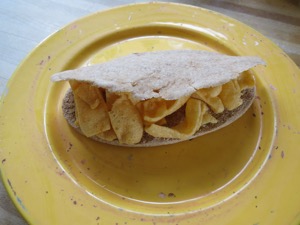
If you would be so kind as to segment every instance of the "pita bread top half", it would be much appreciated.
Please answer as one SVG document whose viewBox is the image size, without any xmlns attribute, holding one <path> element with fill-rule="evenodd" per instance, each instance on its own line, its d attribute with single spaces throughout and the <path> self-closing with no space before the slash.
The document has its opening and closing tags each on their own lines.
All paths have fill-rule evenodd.
<svg viewBox="0 0 300 225">
<path fill-rule="evenodd" d="M 58 73 L 52 76 L 51 80 L 55 82 L 65 80 L 75 80 L 89 82 L 95 85 L 106 89 L 111 92 L 127 92 L 132 94 L 132 96 L 138 100 L 143 100 L 153 98 L 162 98 L 168 100 L 174 100 L 184 96 L 188 96 L 197 90 L 203 88 L 218 86 L 238 77 L 240 73 L 249 69 L 259 64 L 264 64 L 263 60 L 257 57 L 247 56 L 228 56 L 213 52 L 190 50 L 170 50 L 164 51 L 141 53 L 137 53 L 122 57 L 103 63 Z"/>
</svg>

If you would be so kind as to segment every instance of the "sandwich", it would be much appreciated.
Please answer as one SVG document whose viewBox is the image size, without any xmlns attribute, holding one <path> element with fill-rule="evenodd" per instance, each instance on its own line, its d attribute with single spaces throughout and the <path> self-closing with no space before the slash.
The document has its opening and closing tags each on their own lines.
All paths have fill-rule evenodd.
<svg viewBox="0 0 300 225">
<path fill-rule="evenodd" d="M 71 85 L 62 102 L 63 116 L 72 127 L 83 135 L 96 141 L 122 146 L 141 147 L 156 146 L 175 143 L 191 139 L 215 131 L 232 123 L 245 113 L 251 105 L 256 95 L 255 80 L 254 76 L 250 69 L 258 65 L 263 65 L 264 61 L 258 57 L 252 56 L 229 56 L 213 52 L 193 50 L 169 50 L 153 52 L 136 53 L 121 57 L 104 63 L 81 67 L 77 69 L 64 71 L 55 74 L 50 78 L 54 82 L 67 82 Z"/>
</svg>

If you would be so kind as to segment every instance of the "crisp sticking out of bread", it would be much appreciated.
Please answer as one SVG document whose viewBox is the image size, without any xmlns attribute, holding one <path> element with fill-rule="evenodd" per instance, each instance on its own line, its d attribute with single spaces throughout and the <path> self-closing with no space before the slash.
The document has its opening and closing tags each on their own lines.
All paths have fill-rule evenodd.
<svg viewBox="0 0 300 225">
<path fill-rule="evenodd" d="M 240 73 L 249 69 L 259 64 L 265 64 L 259 57 L 245 56 L 241 57 L 233 56 L 228 56 L 217 53 L 205 51 L 183 50 L 171 50 L 164 51 L 141 53 L 132 54 L 127 56 L 118 58 L 108 62 L 91 66 L 80 68 L 76 70 L 65 71 L 52 76 L 52 81 L 73 80 L 88 82 L 96 86 L 106 89 L 111 92 L 122 92 L 131 93 L 134 98 L 141 100 L 156 98 L 162 98 L 168 100 L 178 99 L 181 97 L 190 95 L 198 89 L 218 86 L 238 77 Z"/>
<path fill-rule="evenodd" d="M 230 111 L 226 109 L 223 113 L 217 114 L 213 114 L 218 121 L 217 123 L 210 123 L 202 127 L 192 136 L 188 139 L 191 139 L 213 132 L 222 128 L 230 124 L 236 120 L 244 114 L 248 110 L 252 103 L 255 97 L 255 88 L 244 90 L 242 96 L 243 104 L 235 109 Z M 153 137 L 144 132 L 143 137 L 139 143 L 135 144 L 121 144 L 118 140 L 108 141 L 96 136 L 91 137 L 93 140 L 101 142 L 118 146 L 137 147 L 151 147 L 164 145 L 173 144 L 184 141 L 180 139 L 162 138 Z M 76 124 L 75 107 L 74 98 L 73 94 L 71 90 L 69 90 L 64 97 L 62 107 L 64 116 L 68 123 L 78 132 L 82 134 L 80 127 Z M 176 119 L 184 117 L 184 110 L 180 110 L 169 118 L 169 123 L 177 123 Z"/>
<path fill-rule="evenodd" d="M 133 54 L 104 63 L 58 73 L 52 76 L 52 81 L 69 81 L 71 88 L 66 94 L 62 104 L 63 114 L 69 124 L 79 132 L 94 140 L 115 145 L 139 147 L 144 146 L 155 146 L 175 143 L 197 137 L 217 130 L 233 122 L 246 112 L 251 105 L 255 97 L 255 80 L 252 74 L 243 72 L 253 67 L 264 63 L 260 58 L 248 56 L 239 57 L 235 56 L 228 56 L 212 52 L 187 50 L 171 50 Z"/>
</svg>

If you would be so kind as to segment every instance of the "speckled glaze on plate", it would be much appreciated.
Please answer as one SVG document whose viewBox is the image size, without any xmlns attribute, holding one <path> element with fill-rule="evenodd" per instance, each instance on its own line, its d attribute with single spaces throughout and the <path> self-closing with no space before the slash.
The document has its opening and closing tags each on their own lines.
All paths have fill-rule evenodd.
<svg viewBox="0 0 300 225">
<path fill-rule="evenodd" d="M 298 152 L 300 128 L 299 106 L 300 90 L 299 69 L 282 50 L 256 31 L 235 20 L 214 12 L 190 6 L 166 3 L 150 3 L 130 5 L 99 12 L 73 22 L 55 33 L 34 49 L 18 68 L 8 85 L 8 92 L 1 98 L 0 117 L 0 161 L 2 178 L 8 192 L 19 210 L 30 224 L 111 224 L 115 225 L 128 224 L 204 224 L 209 225 L 230 224 L 300 224 L 300 181 L 298 177 L 300 170 L 300 150 Z M 50 82 L 50 76 L 56 72 L 105 61 L 134 52 L 187 48 L 215 51 L 231 55 L 256 55 L 265 60 L 268 66 L 259 66 L 251 70 L 257 81 L 257 98 L 248 112 L 233 124 L 214 133 L 189 141 L 167 146 L 148 148 L 123 148 L 98 143 L 84 137 L 72 130 L 62 116 L 61 101 L 68 87 L 66 83 L 55 84 Z"/>
</svg>

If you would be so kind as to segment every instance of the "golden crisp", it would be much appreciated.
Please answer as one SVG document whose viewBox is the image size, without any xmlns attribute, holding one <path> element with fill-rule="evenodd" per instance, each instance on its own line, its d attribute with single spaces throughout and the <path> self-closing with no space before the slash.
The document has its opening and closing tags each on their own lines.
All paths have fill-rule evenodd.
<svg viewBox="0 0 300 225">
<path fill-rule="evenodd" d="M 113 129 L 120 143 L 127 144 L 135 144 L 140 142 L 143 135 L 143 124 L 142 119 L 137 109 L 127 97 L 126 95 L 122 95 L 122 96 L 116 99 L 113 103 L 110 112 L 109 110 L 109 115 Z"/>
<path fill-rule="evenodd" d="M 157 125 L 166 125 L 167 124 L 167 120 L 164 118 L 156 122 Z"/>
<path fill-rule="evenodd" d="M 192 96 L 194 98 L 200 99 L 206 103 L 214 113 L 220 113 L 224 111 L 224 106 L 221 100 L 218 96 L 221 92 L 222 90 L 222 86 L 218 86 L 216 87 L 208 88 L 204 88 L 196 91 Z"/>
<path fill-rule="evenodd" d="M 143 119 L 146 121 L 152 123 L 154 123 L 160 120 L 165 117 L 165 113 L 167 112 L 167 107 L 166 100 L 162 99 L 150 99 L 143 102 L 142 101 Z"/>
<path fill-rule="evenodd" d="M 203 115 L 202 124 L 200 125 L 204 125 L 210 123 L 216 123 L 219 121 L 209 113 L 207 112 Z"/>
<path fill-rule="evenodd" d="M 83 134 L 89 137 L 93 136 L 110 129 L 110 122 L 106 108 L 102 107 L 99 104 L 96 109 L 91 109 L 90 105 L 88 104 L 75 94 L 74 93 L 74 98 L 77 114 L 77 120 Z"/>
<path fill-rule="evenodd" d="M 237 80 L 240 87 L 241 91 L 247 88 L 251 88 L 255 86 L 255 80 L 253 75 L 248 71 L 247 72 L 243 72 L 238 78 Z"/>
<path fill-rule="evenodd" d="M 181 123 L 171 128 L 154 124 L 149 125 L 151 126 L 145 127 L 145 131 L 149 134 L 155 137 L 172 138 L 184 139 L 188 138 L 194 134 L 200 127 L 202 123 L 202 118 L 207 109 L 206 105 L 202 102 L 201 101 L 196 99 L 191 98 L 187 101 L 186 105 L 185 120 Z"/>
<path fill-rule="evenodd" d="M 114 93 L 110 92 L 106 90 L 105 92 L 106 102 L 108 110 L 109 111 L 110 111 L 115 101 L 119 98 L 120 98 L 120 95 L 118 95 Z"/>
<path fill-rule="evenodd" d="M 73 80 L 69 80 L 69 83 L 71 87 L 72 91 L 73 91 L 82 83 L 84 82 Z"/>
<path fill-rule="evenodd" d="M 241 90 L 237 81 L 238 80 L 233 80 L 227 83 L 222 86 L 222 91 L 219 96 L 225 108 L 229 110 L 232 110 L 236 108 L 242 104 L 241 94 Z"/>
<path fill-rule="evenodd" d="M 190 96 L 186 96 L 177 100 L 173 100 L 155 99 L 150 99 L 142 102 L 138 104 L 138 106 L 143 115 L 144 122 L 145 121 L 151 123 L 155 123 L 176 111 L 186 103 Z"/>
<path fill-rule="evenodd" d="M 191 98 L 187 101 L 186 105 L 185 114 L 185 121 L 177 125 L 172 129 L 174 129 L 189 136 L 193 135 L 200 127 L 202 123 L 202 118 L 207 109 L 206 105 L 201 101 L 196 99 Z"/>
<path fill-rule="evenodd" d="M 112 141 L 117 139 L 117 137 L 113 129 L 111 127 L 111 129 L 98 134 L 96 136 L 104 140 L 108 141 Z"/>
<path fill-rule="evenodd" d="M 216 97 L 221 93 L 222 89 L 222 85 L 219 85 L 219 86 L 207 88 L 200 89 L 199 91 L 201 91 L 205 96 Z"/>
<path fill-rule="evenodd" d="M 100 90 L 96 87 L 94 87 L 90 85 L 80 85 L 73 93 L 77 94 L 81 99 L 90 105 L 91 109 L 95 109 L 100 103 L 100 94 L 101 96 Z"/>
<path fill-rule="evenodd" d="M 91 84 L 84 82 L 80 82 L 72 81 L 74 82 L 70 82 L 74 94 L 75 94 L 88 104 L 89 104 L 92 109 L 94 109 L 100 104 L 104 105 L 103 104 L 104 101 L 101 93 L 99 88 L 91 85 Z M 102 101 L 102 102 L 99 101 L 103 100 Z"/>
<path fill-rule="evenodd" d="M 165 126 L 161 126 L 156 124 L 151 124 L 150 126 L 146 127 L 145 126 L 145 131 L 149 134 L 154 137 L 163 138 L 170 138 L 183 139 L 187 139 L 189 136 L 185 134 L 183 134 L 179 132 L 178 131 L 171 128 Z"/>
</svg>

